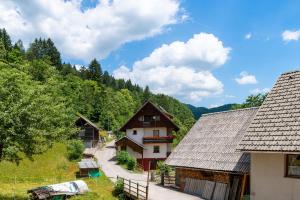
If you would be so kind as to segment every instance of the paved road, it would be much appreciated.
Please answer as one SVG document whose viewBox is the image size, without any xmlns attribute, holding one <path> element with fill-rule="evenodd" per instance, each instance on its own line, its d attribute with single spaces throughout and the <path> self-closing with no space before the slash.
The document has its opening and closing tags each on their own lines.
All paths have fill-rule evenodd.
<svg viewBox="0 0 300 200">
<path fill-rule="evenodd" d="M 116 164 L 116 162 L 114 159 L 115 154 L 114 141 L 112 141 L 100 150 L 96 151 L 95 156 L 98 160 L 98 162 L 103 171 L 112 181 L 116 181 L 116 176 L 120 176 L 124 178 L 133 180 L 138 182 L 141 184 L 146 185 L 147 175 L 147 173 L 134 173 L 124 169 Z M 173 200 L 201 200 L 201 198 L 187 194 L 167 188 L 157 185 L 155 184 L 157 183 L 150 182 L 149 187 L 149 199 L 152 200 L 164 200 L 168 199 Z"/>
</svg>

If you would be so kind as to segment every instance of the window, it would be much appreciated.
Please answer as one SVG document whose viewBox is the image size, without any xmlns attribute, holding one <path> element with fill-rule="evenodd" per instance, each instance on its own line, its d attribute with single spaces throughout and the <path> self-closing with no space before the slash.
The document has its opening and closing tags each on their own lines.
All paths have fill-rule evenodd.
<svg viewBox="0 0 300 200">
<path fill-rule="evenodd" d="M 144 116 L 141 116 L 137 119 L 140 121 L 144 121 Z"/>
<path fill-rule="evenodd" d="M 153 116 L 147 115 L 145 115 L 144 118 L 144 122 L 151 122 L 153 118 Z"/>
<path fill-rule="evenodd" d="M 84 137 L 89 138 L 93 138 L 94 136 L 94 129 L 91 127 L 86 127 L 85 130 Z"/>
<path fill-rule="evenodd" d="M 286 176 L 289 177 L 296 177 L 300 178 L 300 155 L 287 155 L 286 158 Z"/>
<path fill-rule="evenodd" d="M 153 137 L 159 137 L 159 130 L 153 130 Z"/>
<path fill-rule="evenodd" d="M 160 150 L 159 146 L 154 146 L 153 149 L 153 153 L 159 153 L 160 151 Z"/>
<path fill-rule="evenodd" d="M 156 121 L 160 121 L 160 117 L 161 116 L 157 115 L 152 118 Z"/>
<path fill-rule="evenodd" d="M 133 135 L 137 135 L 137 130 L 133 130 Z"/>
</svg>

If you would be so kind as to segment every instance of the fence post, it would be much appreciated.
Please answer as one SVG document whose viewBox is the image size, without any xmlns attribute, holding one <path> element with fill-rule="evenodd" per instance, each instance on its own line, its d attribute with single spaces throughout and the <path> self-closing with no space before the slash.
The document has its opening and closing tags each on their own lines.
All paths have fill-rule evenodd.
<svg viewBox="0 0 300 200">
<path fill-rule="evenodd" d="M 162 173 L 161 174 L 161 183 L 163 187 L 164 185 L 164 175 L 166 174 Z"/>
<path fill-rule="evenodd" d="M 139 199 L 139 183 L 137 183 L 137 199 Z"/>
<path fill-rule="evenodd" d="M 149 186 L 147 184 L 146 189 L 146 200 L 148 200 L 148 190 Z"/>
<path fill-rule="evenodd" d="M 129 195 L 131 198 L 131 180 L 129 178 Z"/>
</svg>

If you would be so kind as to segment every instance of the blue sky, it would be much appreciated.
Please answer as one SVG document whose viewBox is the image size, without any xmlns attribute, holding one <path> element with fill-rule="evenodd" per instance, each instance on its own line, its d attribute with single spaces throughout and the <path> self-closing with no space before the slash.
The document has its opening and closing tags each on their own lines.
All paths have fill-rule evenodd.
<svg viewBox="0 0 300 200">
<path fill-rule="evenodd" d="M 141 85 L 149 85 L 152 91 L 166 93 L 179 99 L 184 102 L 199 106 L 211 107 L 227 103 L 242 102 L 248 95 L 272 88 L 278 76 L 284 72 L 299 69 L 300 65 L 300 40 L 300 21 L 300 1 L 276 1 L 230 0 L 226 1 L 208 0 L 175 1 L 171 0 L 151 1 L 146 1 L 141 4 L 130 0 L 124 4 L 112 1 L 82 1 L 76 0 L 68 2 L 53 0 L 46 5 L 37 1 L 32 1 L 31 5 L 24 5 L 16 0 L 11 3 L 0 3 L 0 23 L 5 26 L 14 39 L 21 38 L 28 43 L 35 37 L 52 37 L 62 54 L 64 60 L 75 64 L 86 65 L 91 58 L 95 57 L 100 60 L 103 69 L 108 71 L 117 77 L 128 78 Z M 53 28 L 56 23 L 58 27 L 74 26 L 70 30 L 60 31 Z M 29 15 L 31 9 L 47 10 L 47 12 Z M 11 11 L 9 14 L 1 12 L 4 8 Z M 183 53 L 184 58 L 178 58 L 177 52 Z M 30 31 L 29 26 L 36 27 L 37 31 Z M 71 43 L 77 40 L 81 42 L 77 46 Z M 69 13 L 74 12 L 73 18 L 63 13 Z M 7 22 L 15 19 L 15 26 Z M 13 11 L 18 11 L 19 15 L 12 15 Z M 44 23 L 39 23 L 37 19 Z"/>
</svg>

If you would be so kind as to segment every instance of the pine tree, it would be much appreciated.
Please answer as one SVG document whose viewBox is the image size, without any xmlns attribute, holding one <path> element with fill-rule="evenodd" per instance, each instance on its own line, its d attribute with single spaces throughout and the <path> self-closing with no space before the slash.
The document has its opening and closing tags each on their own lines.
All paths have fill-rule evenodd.
<svg viewBox="0 0 300 200">
<path fill-rule="evenodd" d="M 95 59 L 93 59 L 89 65 L 88 68 L 89 73 L 88 74 L 88 79 L 96 81 L 99 83 L 102 81 L 102 71 L 100 63 Z"/>
<path fill-rule="evenodd" d="M 0 39 L 0 60 L 5 60 L 6 59 L 6 55 L 7 53 L 4 45 L 2 41 Z"/>
<path fill-rule="evenodd" d="M 131 80 L 130 79 L 126 81 L 125 86 L 128 90 L 133 91 L 134 90 Z"/>
<path fill-rule="evenodd" d="M 12 46 L 10 37 L 6 31 L 5 29 L 0 29 L 0 39 L 2 42 L 6 50 L 7 51 L 11 50 Z"/>
<path fill-rule="evenodd" d="M 31 43 L 29 48 L 27 52 L 27 59 L 31 61 L 35 59 L 48 59 L 51 63 L 54 66 L 59 70 L 63 69 L 62 68 L 62 66 L 60 54 L 59 52 L 50 38 L 46 40 L 44 39 L 38 38 L 40 39 L 35 39 L 33 43 Z"/>
<path fill-rule="evenodd" d="M 103 75 L 102 80 L 103 84 L 105 84 L 107 86 L 112 86 L 111 83 L 111 79 L 112 79 L 108 72 L 106 70 Z"/>
<path fill-rule="evenodd" d="M 20 52 L 25 53 L 25 48 L 24 48 L 22 40 L 19 39 L 14 45 L 14 49 L 18 49 Z"/>
<path fill-rule="evenodd" d="M 59 52 L 55 46 L 53 41 L 49 38 L 48 38 L 46 42 L 47 53 L 46 53 L 50 58 L 51 63 L 55 66 L 56 66 L 58 70 L 61 70 L 62 68 L 61 57 Z"/>
<path fill-rule="evenodd" d="M 151 95 L 151 93 L 148 85 L 147 85 L 144 90 L 144 94 L 143 95 L 144 101 L 150 100 L 149 99 Z"/>
</svg>

